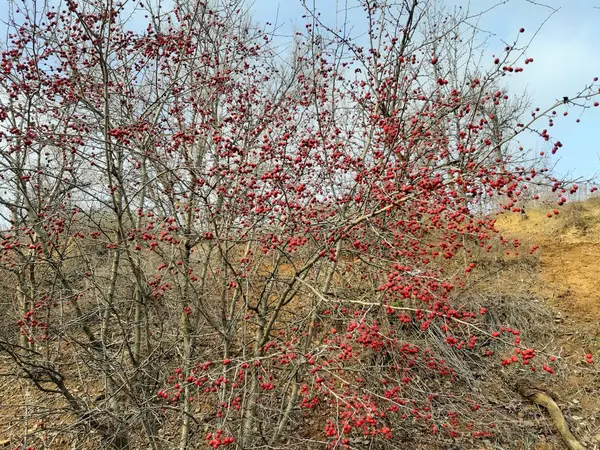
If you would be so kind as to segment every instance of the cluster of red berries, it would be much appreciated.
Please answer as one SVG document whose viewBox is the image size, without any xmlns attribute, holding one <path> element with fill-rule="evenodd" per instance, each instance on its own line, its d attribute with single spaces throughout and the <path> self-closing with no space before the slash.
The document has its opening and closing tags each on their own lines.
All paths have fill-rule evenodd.
<svg viewBox="0 0 600 450">
<path fill-rule="evenodd" d="M 227 446 L 235 442 L 235 438 L 232 436 L 228 436 L 222 437 L 223 431 L 222 429 L 218 429 L 215 433 L 208 433 L 206 437 L 206 441 L 211 448 L 216 449 L 222 446 Z"/>
</svg>

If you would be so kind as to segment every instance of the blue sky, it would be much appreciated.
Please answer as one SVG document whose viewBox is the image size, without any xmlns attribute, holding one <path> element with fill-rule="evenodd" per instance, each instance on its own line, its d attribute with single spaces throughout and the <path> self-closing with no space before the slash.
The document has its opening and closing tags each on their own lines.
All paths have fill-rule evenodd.
<svg viewBox="0 0 600 450">
<path fill-rule="evenodd" d="M 472 14 L 490 10 L 478 19 L 471 20 L 481 29 L 486 31 L 488 53 L 501 52 L 507 42 L 512 43 L 520 27 L 526 30 L 520 39 L 533 40 L 526 55 L 534 58 L 534 63 L 527 66 L 527 70 L 509 79 L 507 86 L 514 95 L 522 95 L 525 90 L 529 93 L 534 107 L 546 108 L 564 96 L 573 96 L 596 76 L 600 76 L 600 51 L 596 49 L 600 41 L 600 0 L 471 0 L 445 0 L 448 9 L 459 8 L 468 9 Z M 565 145 L 557 155 L 555 170 L 558 174 L 588 178 L 600 175 L 600 107 L 586 110 L 579 123 L 574 122 L 580 115 L 571 107 L 569 116 L 556 120 L 551 132 Z M 299 0 L 255 0 L 252 4 L 254 18 L 258 23 L 267 21 L 280 24 L 279 33 L 285 35 L 303 26 L 303 9 Z M 329 23 L 335 23 L 335 11 L 344 9 L 346 3 L 355 4 L 354 0 L 307 0 L 310 6 L 313 2 L 322 13 L 323 20 Z M 545 149 L 540 141 L 532 137 L 523 140 L 524 145 L 539 150 Z M 349 23 L 360 23 L 362 12 L 358 9 L 351 10 L 348 16 Z"/>
<path fill-rule="evenodd" d="M 564 96 L 571 96 L 588 83 L 596 76 L 600 77 L 600 51 L 596 49 L 600 39 L 600 0 L 438 0 L 450 10 L 461 7 L 474 14 L 484 11 L 488 12 L 476 20 L 471 20 L 481 29 L 486 31 L 488 54 L 500 53 L 507 42 L 512 42 L 521 26 L 526 30 L 520 39 L 534 39 L 526 55 L 535 59 L 523 73 L 508 78 L 507 86 L 514 95 L 521 95 L 526 90 L 532 99 L 534 107 L 546 108 Z M 584 113 L 579 124 L 574 123 L 578 112 L 572 109 L 570 116 L 557 120 L 551 132 L 565 145 L 557 155 L 555 170 L 558 174 L 589 178 L 597 175 L 600 179 L 600 108 L 592 108 Z M 255 21 L 276 23 L 280 26 L 277 33 L 290 37 L 295 29 L 303 27 L 304 21 L 301 16 L 305 13 L 300 0 L 246 0 Z M 352 8 L 358 0 L 306 0 L 309 6 L 316 5 L 326 23 L 335 24 L 336 11 L 343 11 L 349 3 L 348 23 L 358 27 L 364 17 L 361 8 Z M 544 149 L 540 141 L 532 138 L 523 140 L 523 145 L 539 150 Z M 0 0 L 0 11 L 6 11 L 10 0 Z M 167 10 L 173 0 L 161 0 Z M 289 38 L 281 37 L 281 43 L 289 43 Z M 343 15 L 338 15 L 338 21 L 343 19 Z M 5 28 L 0 24 L 0 32 Z"/>
</svg>

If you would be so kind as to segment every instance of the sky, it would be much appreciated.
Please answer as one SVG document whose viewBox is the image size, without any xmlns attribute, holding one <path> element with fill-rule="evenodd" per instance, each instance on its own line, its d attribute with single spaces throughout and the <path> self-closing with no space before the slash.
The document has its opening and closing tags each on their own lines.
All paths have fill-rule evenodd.
<svg viewBox="0 0 600 450">
<path fill-rule="evenodd" d="M 515 76 L 508 77 L 507 86 L 510 93 L 517 96 L 527 92 L 533 104 L 543 110 L 565 96 L 571 97 L 596 76 L 600 77 L 600 50 L 596 49 L 600 39 L 600 0 L 437 0 L 445 5 L 447 9 L 461 8 L 474 16 L 481 12 L 486 13 L 469 21 L 480 29 L 490 56 L 494 53 L 501 53 L 507 42 L 512 43 L 520 28 L 526 28 L 520 39 L 532 40 L 526 56 L 534 58 L 534 63 L 527 66 L 527 70 Z M 590 108 L 580 117 L 581 123 L 574 123 L 580 114 L 574 108 L 568 117 L 556 121 L 551 134 L 564 144 L 555 161 L 554 171 L 561 176 L 571 178 L 600 178 L 600 108 Z M 302 0 L 246 0 L 255 22 L 262 23 L 267 22 L 276 23 L 282 44 L 289 43 L 294 30 L 304 26 Z M 347 21 L 351 26 L 359 26 L 365 16 L 360 8 L 352 7 L 359 0 L 305 0 L 309 5 L 317 7 L 326 23 L 335 25 L 336 11 L 348 10 Z M 532 137 L 523 139 L 522 144 L 537 151 L 546 150 L 539 140 Z M 5 11 L 10 0 L 0 0 L 0 11 Z M 337 14 L 338 25 L 344 18 L 342 14 Z M 160 0 L 168 6 L 173 0 Z"/>
<path fill-rule="evenodd" d="M 462 8 L 473 15 L 488 11 L 477 19 L 470 20 L 481 29 L 489 54 L 500 53 L 507 43 L 512 43 L 521 27 L 526 29 L 520 39 L 532 40 L 527 53 L 535 61 L 523 72 L 508 79 L 507 86 L 512 95 L 522 95 L 526 91 L 531 98 L 533 107 L 547 108 L 565 96 L 572 97 L 596 76 L 600 77 L 600 50 L 596 49 L 600 41 L 600 0 L 444 0 L 447 9 Z M 563 177 L 576 178 L 600 178 L 600 108 L 586 110 L 580 118 L 578 110 L 570 108 L 571 115 L 557 119 L 550 133 L 563 143 L 563 147 L 553 160 L 555 172 Z M 291 35 L 294 29 L 302 27 L 304 11 L 299 0 L 253 0 L 252 9 L 255 22 L 278 23 L 278 34 Z M 345 10 L 346 0 L 307 0 L 309 6 L 316 5 L 324 21 L 331 24 L 335 23 L 335 11 Z M 532 136 L 521 141 L 525 146 L 544 151 L 544 146 Z M 347 21 L 360 23 L 362 11 L 350 8 Z M 579 117 L 580 123 L 574 121 Z"/>
</svg>

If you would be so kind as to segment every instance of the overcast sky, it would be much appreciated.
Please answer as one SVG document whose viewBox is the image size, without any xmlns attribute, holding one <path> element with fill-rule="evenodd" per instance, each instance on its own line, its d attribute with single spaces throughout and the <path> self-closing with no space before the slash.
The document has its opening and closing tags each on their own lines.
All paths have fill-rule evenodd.
<svg viewBox="0 0 600 450">
<path fill-rule="evenodd" d="M 522 38 L 529 39 L 534 38 L 526 56 L 534 58 L 534 63 L 527 66 L 527 70 L 509 79 L 508 86 L 514 95 L 520 95 L 526 90 L 530 95 L 535 106 L 545 109 L 564 96 L 573 96 L 596 76 L 600 76 L 600 0 L 471 0 L 445 0 L 446 8 L 463 7 L 474 13 L 490 10 L 478 20 L 478 26 L 487 32 L 487 44 L 490 55 L 495 52 L 500 53 L 507 42 L 512 42 L 521 26 L 526 30 Z M 559 153 L 555 170 L 562 175 L 569 173 L 576 177 L 590 177 L 600 174 L 600 108 L 585 111 L 579 124 L 574 121 L 580 116 L 571 109 L 571 115 L 555 122 L 552 132 L 564 145 Z M 281 25 L 280 34 L 291 34 L 294 28 L 303 26 L 303 10 L 299 0 L 255 0 L 253 4 L 254 19 L 258 22 L 276 22 Z M 307 0 L 310 4 L 314 1 L 326 22 L 335 20 L 335 10 L 343 10 L 346 4 L 345 0 Z M 350 8 L 348 21 L 360 23 L 362 10 Z M 532 137 L 523 141 L 527 146 L 542 149 L 543 145 Z M 350 5 L 355 4 L 355 0 L 347 0 Z"/>
</svg>

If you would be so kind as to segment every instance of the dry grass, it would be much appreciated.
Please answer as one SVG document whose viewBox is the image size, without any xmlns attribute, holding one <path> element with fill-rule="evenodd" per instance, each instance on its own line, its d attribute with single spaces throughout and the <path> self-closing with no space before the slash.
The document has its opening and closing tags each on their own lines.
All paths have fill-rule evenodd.
<svg viewBox="0 0 600 450">
<path fill-rule="evenodd" d="M 600 295 L 598 291 L 597 265 L 600 258 L 600 198 L 593 198 L 587 201 L 568 204 L 559 209 L 560 213 L 549 218 L 546 214 L 554 209 L 543 206 L 527 209 L 527 220 L 516 214 L 500 216 L 496 225 L 507 236 L 516 237 L 530 245 L 534 243 L 540 246 L 537 264 L 528 268 L 514 268 L 498 275 L 498 282 L 489 288 L 494 290 L 521 289 L 521 294 L 514 297 L 510 303 L 512 308 L 528 299 L 533 311 L 525 328 L 530 341 L 547 354 L 557 356 L 556 375 L 545 378 L 544 382 L 550 390 L 555 392 L 576 434 L 588 448 L 600 448 L 600 370 L 584 362 L 584 355 L 591 352 L 596 358 L 600 357 Z"/>
<path fill-rule="evenodd" d="M 459 380 L 453 391 L 466 400 L 483 405 L 476 420 L 495 424 L 495 436 L 488 440 L 462 444 L 460 448 L 495 449 L 560 449 L 564 448 L 545 412 L 523 400 L 515 391 L 515 385 L 522 377 L 536 381 L 552 393 L 565 414 L 575 434 L 589 449 L 600 448 L 600 370 L 584 362 L 584 354 L 591 353 L 600 358 L 600 296 L 597 292 L 596 262 L 600 259 L 600 198 L 585 202 L 565 205 L 558 216 L 546 217 L 548 206 L 528 207 L 526 219 L 517 214 L 499 216 L 497 224 L 502 234 L 509 239 L 518 238 L 522 244 L 517 248 L 494 246 L 491 252 L 472 250 L 478 266 L 462 289 L 455 294 L 465 309 L 476 310 L 484 306 L 489 311 L 483 318 L 482 328 L 493 329 L 508 326 L 521 330 L 522 345 L 536 348 L 539 355 L 536 373 L 521 365 L 500 366 L 497 358 L 509 356 L 515 350 L 509 341 L 489 339 L 483 344 L 496 353 L 493 358 L 473 357 L 465 358 L 466 353 L 442 345 L 432 346 L 447 349 L 442 356 L 458 369 Z M 22 383 L 5 383 L 1 386 L 0 403 L 0 446 L 9 437 L 23 435 L 23 421 L 14 419 L 27 413 L 33 418 L 44 413 L 40 396 Z M 56 416 L 47 421 L 50 437 L 55 439 L 48 448 L 68 448 L 70 419 Z M 433 329 L 418 337 L 425 346 L 445 338 Z M 355 275 L 351 270 L 347 276 L 333 280 L 337 289 L 353 291 L 347 284 Z M 43 434 L 32 421 L 28 426 L 30 438 L 39 443 Z M 421 448 L 455 448 L 452 443 L 435 444 L 433 436 L 430 443 L 423 442 Z M 557 371 L 551 376 L 538 368 L 547 363 Z M 284 280 L 294 271 L 285 265 L 279 275 Z M 532 254 L 528 253 L 534 244 L 541 247 Z M 22 442 L 14 439 L 8 442 L 14 447 Z M 550 356 L 556 356 L 556 361 L 550 362 Z M 86 448 L 82 441 L 78 448 Z M 61 410 L 57 403 L 55 411 Z"/>
</svg>

